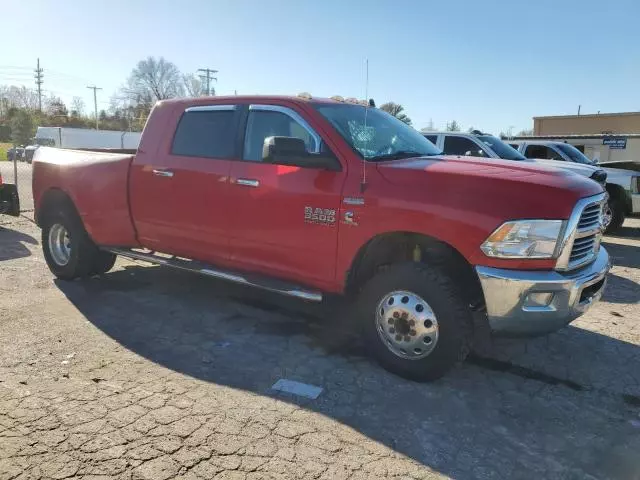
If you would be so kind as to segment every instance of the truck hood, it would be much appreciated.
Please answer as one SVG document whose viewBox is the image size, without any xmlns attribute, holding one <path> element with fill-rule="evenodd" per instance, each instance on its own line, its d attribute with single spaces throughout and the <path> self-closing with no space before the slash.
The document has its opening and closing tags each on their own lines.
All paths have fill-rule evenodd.
<svg viewBox="0 0 640 480">
<path fill-rule="evenodd" d="M 584 176 L 588 178 L 596 171 L 600 169 L 599 167 L 583 164 L 572 162 L 555 160 L 541 159 L 534 159 L 535 162 L 546 166 L 558 168 L 576 173 L 580 175 Z"/>
<path fill-rule="evenodd" d="M 499 212 L 505 218 L 568 218 L 578 199 L 597 194 L 603 191 L 600 185 L 580 175 L 534 162 L 519 162 L 469 157 L 447 156 L 413 158 L 377 163 L 376 165 L 382 177 L 392 184 L 419 188 L 430 196 L 432 202 L 436 196 L 438 202 L 465 204 L 465 208 Z"/>
</svg>

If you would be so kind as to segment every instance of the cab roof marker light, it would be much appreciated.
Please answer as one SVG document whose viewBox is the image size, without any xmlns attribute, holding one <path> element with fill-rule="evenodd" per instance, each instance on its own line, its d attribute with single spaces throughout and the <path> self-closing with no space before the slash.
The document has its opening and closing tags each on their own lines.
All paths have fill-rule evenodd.
<svg viewBox="0 0 640 480">
<path fill-rule="evenodd" d="M 331 99 L 338 102 L 345 102 L 345 100 L 342 96 L 336 95 L 333 96 L 329 98 Z"/>
<path fill-rule="evenodd" d="M 300 98 L 308 100 L 311 100 L 312 98 L 311 94 L 307 92 L 302 92 L 297 95 Z"/>
</svg>

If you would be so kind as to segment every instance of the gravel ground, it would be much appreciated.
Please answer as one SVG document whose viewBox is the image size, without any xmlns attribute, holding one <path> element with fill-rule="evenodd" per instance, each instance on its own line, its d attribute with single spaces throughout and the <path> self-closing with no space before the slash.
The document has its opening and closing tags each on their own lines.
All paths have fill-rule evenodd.
<svg viewBox="0 0 640 480">
<path fill-rule="evenodd" d="M 569 327 L 549 336 L 528 340 L 500 340 L 435 384 L 415 384 L 390 375 L 363 357 L 360 342 L 346 327 L 349 310 L 337 299 L 314 305 L 146 264 L 120 260 L 112 273 L 88 280 L 65 283 L 52 279 L 39 248 L 39 230 L 27 219 L 0 218 L 0 480 L 54 478 L 118 479 L 275 478 L 452 478 L 640 479 L 640 219 L 630 219 L 620 237 L 608 237 L 604 243 L 616 261 L 603 301 Z M 291 379 L 323 388 L 316 400 L 278 392 L 270 388 L 279 379 Z"/>
</svg>

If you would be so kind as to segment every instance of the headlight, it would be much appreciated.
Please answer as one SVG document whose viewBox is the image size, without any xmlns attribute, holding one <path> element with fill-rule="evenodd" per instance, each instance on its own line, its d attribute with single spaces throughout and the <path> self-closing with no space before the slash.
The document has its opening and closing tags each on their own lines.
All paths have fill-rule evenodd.
<svg viewBox="0 0 640 480">
<path fill-rule="evenodd" d="M 560 236 L 563 230 L 564 222 L 560 220 L 523 220 L 506 222 L 493 232 L 481 246 L 482 251 L 489 257 L 505 258 L 542 259 L 550 259 L 558 256 L 556 251 Z"/>
</svg>

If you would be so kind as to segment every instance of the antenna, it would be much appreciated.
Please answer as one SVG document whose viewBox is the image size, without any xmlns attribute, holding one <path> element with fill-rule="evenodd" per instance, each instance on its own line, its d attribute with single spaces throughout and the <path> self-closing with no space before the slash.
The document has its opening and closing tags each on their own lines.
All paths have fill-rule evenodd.
<svg viewBox="0 0 640 480">
<path fill-rule="evenodd" d="M 363 161 L 363 168 L 361 184 L 360 191 L 362 195 L 365 192 L 367 184 L 366 177 L 366 167 L 367 163 L 366 156 Z M 367 117 L 369 106 L 368 100 L 365 105 L 364 128 L 363 132 L 365 136 L 365 152 L 368 141 L 367 130 Z M 368 94 L 369 74 L 369 66 L 368 59 L 366 59 L 366 71 L 365 94 L 365 99 L 369 98 Z"/>
</svg>

